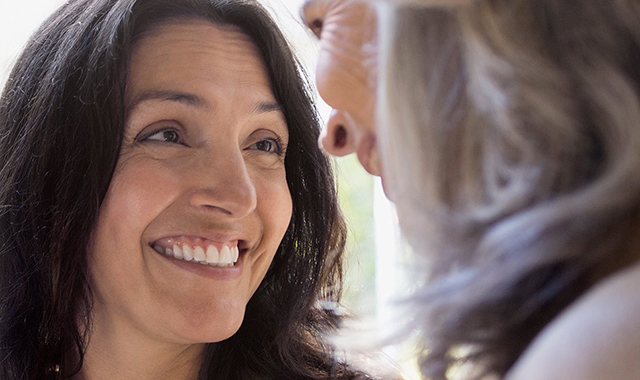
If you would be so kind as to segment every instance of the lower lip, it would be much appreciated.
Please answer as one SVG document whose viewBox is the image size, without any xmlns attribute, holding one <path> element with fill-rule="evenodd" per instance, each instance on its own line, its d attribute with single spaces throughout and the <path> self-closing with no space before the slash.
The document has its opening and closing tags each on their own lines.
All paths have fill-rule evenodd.
<svg viewBox="0 0 640 380">
<path fill-rule="evenodd" d="M 154 253 L 179 268 L 203 277 L 221 280 L 232 280 L 240 277 L 242 273 L 245 254 L 244 253 L 240 253 L 238 260 L 232 267 L 217 267 L 203 264 L 193 261 L 186 261 L 162 254 L 152 249 Z"/>
</svg>

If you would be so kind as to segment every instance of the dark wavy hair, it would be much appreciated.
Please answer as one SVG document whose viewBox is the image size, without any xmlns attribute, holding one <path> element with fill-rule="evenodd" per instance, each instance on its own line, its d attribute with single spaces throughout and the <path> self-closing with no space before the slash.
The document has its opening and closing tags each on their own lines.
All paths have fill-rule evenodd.
<svg viewBox="0 0 640 380">
<path fill-rule="evenodd" d="M 172 19 L 205 19 L 216 24 L 237 26 L 252 39 L 264 59 L 275 98 L 282 107 L 291 136 L 285 162 L 287 179 L 293 202 L 293 217 L 268 273 L 247 306 L 245 318 L 238 332 L 226 341 L 209 344 L 199 378 L 234 379 L 312 379 L 349 378 L 356 376 L 343 364 L 335 361 L 321 336 L 335 327 L 337 318 L 319 306 L 319 300 L 338 301 L 340 297 L 345 226 L 337 202 L 330 163 L 317 146 L 319 125 L 304 73 L 272 19 L 262 7 L 248 0 L 70 0 L 54 13 L 31 38 L 8 79 L 0 104 L 0 379 L 56 379 L 75 374 L 81 369 L 91 323 L 92 295 L 88 279 L 86 247 L 100 207 L 112 177 L 119 154 L 125 119 L 124 96 L 132 45 L 154 26 Z"/>
</svg>

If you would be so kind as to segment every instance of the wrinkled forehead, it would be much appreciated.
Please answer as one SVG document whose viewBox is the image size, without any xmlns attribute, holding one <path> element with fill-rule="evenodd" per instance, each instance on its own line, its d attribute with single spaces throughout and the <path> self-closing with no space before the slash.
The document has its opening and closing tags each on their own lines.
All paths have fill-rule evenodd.
<svg viewBox="0 0 640 380">
<path fill-rule="evenodd" d="M 200 73 L 205 81 L 210 74 L 223 73 L 229 70 L 236 72 L 236 77 L 248 79 L 258 76 L 261 84 L 270 91 L 271 87 L 266 70 L 266 66 L 257 47 L 249 36 L 244 33 L 239 27 L 228 25 L 221 25 L 205 20 L 171 20 L 155 26 L 141 38 L 137 41 L 133 49 L 129 69 L 128 89 L 139 81 L 150 82 L 165 82 L 172 78 L 178 80 L 183 76 L 199 75 L 194 71 L 194 67 L 209 67 L 213 70 Z M 155 77 L 153 69 L 162 69 L 172 65 L 177 69 L 171 72 L 171 76 Z"/>
<path fill-rule="evenodd" d="M 176 35 L 178 38 L 188 36 L 191 28 L 196 27 L 200 29 L 207 29 L 214 28 L 220 37 L 210 43 L 231 45 L 239 43 L 243 45 L 250 44 L 257 50 L 252 40 L 241 27 L 229 23 L 217 21 L 198 16 L 175 16 L 156 20 L 147 24 L 133 35 L 134 49 L 143 41 L 161 35 Z M 184 42 L 186 43 L 197 41 L 197 36 L 190 35 L 192 37 Z"/>
</svg>

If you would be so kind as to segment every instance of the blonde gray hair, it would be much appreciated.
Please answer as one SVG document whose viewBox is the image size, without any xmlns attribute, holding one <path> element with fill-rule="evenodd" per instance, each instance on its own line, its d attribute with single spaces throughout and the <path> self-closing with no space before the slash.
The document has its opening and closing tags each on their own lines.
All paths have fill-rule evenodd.
<svg viewBox="0 0 640 380">
<path fill-rule="evenodd" d="M 445 379 L 447 370 L 460 361 L 478 363 L 484 373 L 503 376 L 533 339 L 550 320 L 600 279 L 638 260 L 639 251 L 632 238 L 637 230 L 640 201 L 640 0 L 462 0 L 456 1 L 402 0 L 379 5 L 380 70 L 378 120 L 382 154 L 391 195 L 397 206 L 401 226 L 417 257 L 427 259 L 415 274 L 425 284 L 407 301 L 415 313 L 415 327 L 422 331 L 425 347 L 421 356 L 422 372 L 434 379 Z"/>
</svg>

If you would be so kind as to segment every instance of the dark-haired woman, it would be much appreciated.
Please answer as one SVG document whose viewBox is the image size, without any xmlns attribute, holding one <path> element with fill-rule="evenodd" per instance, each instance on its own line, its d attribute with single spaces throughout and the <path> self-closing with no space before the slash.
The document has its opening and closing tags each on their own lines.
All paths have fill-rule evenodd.
<svg viewBox="0 0 640 380">
<path fill-rule="evenodd" d="M 9 77 L 0 104 L 0 239 L 0 378 L 5 379 L 320 379 L 356 377 L 344 364 L 335 361 L 321 338 L 337 321 L 316 306 L 319 299 L 339 300 L 344 226 L 336 202 L 329 163 L 317 148 L 318 124 L 297 65 L 280 33 L 263 9 L 251 1 L 184 0 L 79 0 L 67 2 L 34 34 Z"/>
</svg>

